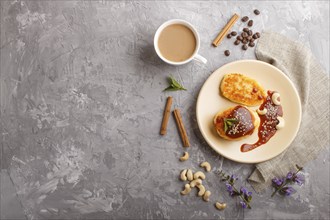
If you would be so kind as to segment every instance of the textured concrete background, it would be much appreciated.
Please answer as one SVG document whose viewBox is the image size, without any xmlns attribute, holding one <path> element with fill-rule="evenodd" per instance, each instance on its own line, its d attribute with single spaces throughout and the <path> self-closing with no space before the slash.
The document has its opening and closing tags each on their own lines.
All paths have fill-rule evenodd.
<svg viewBox="0 0 330 220">
<path fill-rule="evenodd" d="M 220 29 L 234 12 L 254 17 L 255 23 L 254 30 L 273 30 L 305 43 L 329 73 L 329 2 L 266 2 L 162 1 L 158 2 L 146 1 L 123 2 L 113 1 L 0 1 L 1 25 L 1 170 L 1 218 L 54 219 L 74 218 L 91 219 L 119 218 L 144 219 L 168 218 L 215 219 L 235 218 L 258 219 L 329 219 L 329 148 L 316 160 L 309 163 L 305 170 L 306 184 L 297 188 L 298 193 L 289 198 L 275 197 L 270 199 L 271 187 L 263 194 L 253 195 L 253 210 L 242 210 L 238 204 L 238 200 L 230 198 L 215 172 L 209 173 L 205 184 L 212 193 L 211 202 L 207 203 L 193 195 L 183 197 L 178 194 L 184 184 L 178 180 L 179 171 L 187 166 L 197 170 L 199 162 L 207 160 L 214 166 L 213 170 L 222 169 L 241 176 L 239 183 L 251 189 L 245 180 L 253 170 L 253 165 L 238 164 L 225 159 L 215 153 L 204 141 L 198 129 L 195 116 L 196 97 L 203 83 L 211 73 L 225 63 L 241 59 L 255 59 L 252 48 L 245 52 L 226 39 L 220 47 L 214 49 L 210 44 Z M 195 62 L 179 67 L 168 66 L 159 60 L 153 49 L 153 34 L 161 23 L 172 18 L 182 18 L 195 25 L 201 36 L 201 53 L 209 60 L 205 66 Z M 161 138 L 159 132 L 164 105 L 168 94 L 174 97 L 174 106 L 181 109 L 191 144 L 191 159 L 184 163 L 177 161 L 183 150 L 173 117 L 169 120 L 169 133 Z M 187 92 L 164 93 L 168 75 L 173 75 L 187 88 Z M 227 210 L 220 212 L 212 206 L 216 200 L 227 202 Z M 232 55 L 226 58 L 222 52 L 227 48 L 231 49 Z M 254 16 L 252 12 L 257 7 L 261 12 L 261 16 Z M 239 21 L 234 29 L 243 25 Z M 19 201 L 15 201 L 15 188 Z"/>
</svg>

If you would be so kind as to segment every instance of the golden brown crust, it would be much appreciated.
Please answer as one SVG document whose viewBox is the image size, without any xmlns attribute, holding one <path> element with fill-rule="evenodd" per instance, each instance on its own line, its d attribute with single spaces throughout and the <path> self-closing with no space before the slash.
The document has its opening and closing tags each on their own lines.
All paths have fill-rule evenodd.
<svg viewBox="0 0 330 220">
<path fill-rule="evenodd" d="M 227 135 L 224 129 L 224 119 L 229 117 L 233 111 L 237 106 L 235 106 L 219 112 L 215 115 L 213 122 L 215 129 L 220 137 L 221 137 L 227 140 L 240 140 L 249 137 L 258 127 L 260 123 L 260 119 L 255 111 L 253 111 L 245 107 L 243 108 L 247 109 L 251 116 L 252 120 L 253 128 L 254 126 L 252 133 L 248 135 L 240 136 L 242 137 L 233 138 Z"/>
<path fill-rule="evenodd" d="M 259 83 L 255 80 L 241 74 L 237 73 L 231 73 L 225 75 L 222 80 L 220 87 L 221 94 L 226 98 L 234 102 L 245 105 L 250 106 L 254 106 L 262 104 L 264 99 L 266 96 L 266 92 Z"/>
</svg>

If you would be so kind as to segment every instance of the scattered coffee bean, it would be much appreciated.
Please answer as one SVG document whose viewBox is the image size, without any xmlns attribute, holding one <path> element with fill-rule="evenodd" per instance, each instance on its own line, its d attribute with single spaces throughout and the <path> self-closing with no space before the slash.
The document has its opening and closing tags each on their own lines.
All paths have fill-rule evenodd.
<svg viewBox="0 0 330 220">
<path fill-rule="evenodd" d="M 237 38 L 236 39 L 240 41 L 244 40 L 243 39 L 243 37 L 241 36 L 237 36 Z"/>
<path fill-rule="evenodd" d="M 247 16 L 243 16 L 245 17 L 242 17 L 241 21 L 244 22 L 248 21 L 249 19 L 249 17 Z"/>
<path fill-rule="evenodd" d="M 234 43 L 235 45 L 239 45 L 240 43 L 239 39 L 238 41 L 237 39 Z"/>
<path fill-rule="evenodd" d="M 245 38 L 249 35 L 245 32 L 242 32 L 241 36 L 244 38 Z"/>
<path fill-rule="evenodd" d="M 249 36 L 246 38 L 249 42 L 252 38 L 252 36 Z"/>
<path fill-rule="evenodd" d="M 257 34 L 253 34 L 252 38 L 253 37 L 255 39 L 259 38 L 258 37 Z"/>
<path fill-rule="evenodd" d="M 227 37 L 229 39 L 232 37 L 231 34 L 228 34 Z"/>
<path fill-rule="evenodd" d="M 232 31 L 231 34 L 232 36 L 236 36 L 237 34 L 237 32 L 236 31 Z"/>
<path fill-rule="evenodd" d="M 245 27 L 244 29 L 243 27 L 243 32 L 248 32 L 249 30 L 249 28 Z"/>
<path fill-rule="evenodd" d="M 250 42 L 248 45 L 251 47 L 254 47 L 255 45 L 255 43 L 254 42 Z"/>
<path fill-rule="evenodd" d="M 243 44 L 247 44 L 249 42 L 245 39 L 243 39 L 242 42 Z"/>
<path fill-rule="evenodd" d="M 253 20 L 249 20 L 248 25 L 249 27 L 253 26 Z"/>
<path fill-rule="evenodd" d="M 261 36 L 259 32 L 256 32 L 257 38 L 261 38 L 259 37 Z"/>
<path fill-rule="evenodd" d="M 260 13 L 261 12 L 257 9 L 255 9 L 254 12 L 255 15 L 259 15 Z"/>
<path fill-rule="evenodd" d="M 252 38 L 251 37 L 250 42 L 254 42 L 255 40 L 256 39 Z"/>
<path fill-rule="evenodd" d="M 245 43 L 242 47 L 243 50 L 247 50 L 248 48 L 248 47 Z"/>
<path fill-rule="evenodd" d="M 230 51 L 229 50 L 225 50 L 224 53 L 227 57 L 228 56 L 230 55 Z"/>
<path fill-rule="evenodd" d="M 249 36 L 252 36 L 253 34 L 252 30 L 249 30 L 248 33 Z"/>
</svg>

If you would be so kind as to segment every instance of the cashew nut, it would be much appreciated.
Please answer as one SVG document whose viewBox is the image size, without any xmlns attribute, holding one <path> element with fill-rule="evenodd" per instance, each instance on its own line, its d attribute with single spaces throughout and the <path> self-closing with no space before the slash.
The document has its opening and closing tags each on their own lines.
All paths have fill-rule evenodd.
<svg viewBox="0 0 330 220">
<path fill-rule="evenodd" d="M 263 110 L 257 109 L 257 113 L 260 115 L 265 115 L 267 113 L 267 109 L 265 107 Z"/>
<path fill-rule="evenodd" d="M 274 104 L 276 105 L 280 105 L 280 100 L 279 102 L 280 94 L 276 92 L 275 91 L 272 95 L 272 97 L 271 97 Z"/>
<path fill-rule="evenodd" d="M 190 183 L 191 188 L 195 187 L 197 185 L 201 185 L 202 184 L 202 180 L 200 179 L 195 179 L 197 180 L 192 180 Z"/>
<path fill-rule="evenodd" d="M 189 192 L 190 194 L 191 188 L 189 184 L 185 184 L 185 189 L 179 193 L 183 194 L 181 195 L 187 195 Z"/>
<path fill-rule="evenodd" d="M 188 169 L 187 173 L 186 177 L 187 176 L 188 181 L 192 181 L 193 179 L 193 173 L 191 169 Z"/>
<path fill-rule="evenodd" d="M 199 171 L 198 170 L 195 174 L 194 172 L 194 177 L 193 175 L 194 179 L 198 179 L 199 178 L 203 180 L 205 179 L 205 174 L 203 172 Z"/>
<path fill-rule="evenodd" d="M 226 208 L 226 203 L 224 203 L 216 202 L 215 205 L 218 210 L 222 210 Z"/>
<path fill-rule="evenodd" d="M 189 159 L 189 153 L 188 152 L 184 152 L 184 154 L 181 158 L 180 156 L 180 161 L 185 161 Z"/>
<path fill-rule="evenodd" d="M 280 122 L 276 125 L 276 129 L 278 130 L 284 127 L 285 125 L 285 120 L 281 117 L 277 117 L 277 120 Z"/>
<path fill-rule="evenodd" d="M 204 194 L 203 196 L 203 200 L 207 202 L 209 201 L 209 198 L 211 194 L 211 192 L 207 190 Z"/>
<path fill-rule="evenodd" d="M 209 172 L 211 171 L 211 166 L 208 162 L 204 161 L 206 162 L 203 162 L 199 165 L 204 168 L 205 168 L 206 171 Z"/>
<path fill-rule="evenodd" d="M 180 177 L 180 178 L 182 181 L 186 181 L 187 179 L 186 173 L 187 175 L 187 169 L 185 169 L 181 172 Z"/>
<path fill-rule="evenodd" d="M 204 195 L 205 193 L 205 187 L 204 186 L 200 184 L 201 185 L 196 185 L 197 188 L 199 188 L 198 196 L 200 196 L 200 197 Z"/>
</svg>

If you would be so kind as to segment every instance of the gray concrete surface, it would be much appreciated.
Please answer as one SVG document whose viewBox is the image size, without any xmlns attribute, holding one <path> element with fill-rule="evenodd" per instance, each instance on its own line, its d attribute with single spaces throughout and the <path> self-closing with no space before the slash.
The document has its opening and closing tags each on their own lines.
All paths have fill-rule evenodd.
<svg viewBox="0 0 330 220">
<path fill-rule="evenodd" d="M 273 30 L 300 41 L 310 48 L 323 66 L 329 73 L 329 5 L 328 1 L 316 2 L 271 2 L 161 1 L 145 1 L 123 2 L 117 1 L 0 1 L 1 25 L 1 169 L 8 170 L 10 178 L 1 173 L 1 219 L 12 218 L 18 207 L 24 214 L 21 218 L 35 219 L 226 219 L 329 219 L 329 148 L 320 154 L 318 159 L 309 163 L 305 168 L 306 184 L 297 188 L 298 193 L 288 198 L 277 197 L 271 198 L 271 186 L 262 194 L 253 194 L 252 210 L 242 210 L 238 204 L 238 200 L 230 198 L 215 172 L 208 174 L 207 186 L 212 192 L 212 202 L 207 203 L 193 195 L 183 197 L 178 194 L 183 185 L 178 179 L 178 172 L 185 167 L 198 168 L 198 163 L 206 158 L 214 166 L 214 170 L 221 169 L 240 175 L 240 183 L 251 189 L 246 180 L 254 166 L 235 163 L 219 156 L 206 144 L 198 129 L 195 117 L 195 106 L 199 90 L 209 75 L 220 66 L 231 61 L 242 59 L 255 59 L 252 48 L 245 53 L 226 39 L 219 48 L 213 48 L 210 44 L 220 29 L 234 12 L 254 17 L 256 30 Z M 179 67 L 167 66 L 157 57 L 153 49 L 153 34 L 161 23 L 172 18 L 181 18 L 193 23 L 201 34 L 201 53 L 209 60 L 205 66 L 195 62 Z M 170 118 L 168 135 L 161 137 L 159 131 L 165 101 L 168 94 L 174 97 L 174 106 L 181 109 L 191 144 L 191 160 L 181 164 L 178 159 L 183 150 L 173 117 Z M 186 92 L 161 92 L 167 85 L 166 78 L 169 74 L 179 79 L 189 91 Z M 228 205 L 227 209 L 221 212 L 212 207 L 215 200 L 225 201 Z M 18 198 L 15 202 L 16 193 L 5 193 L 13 182 Z M 258 17 L 251 15 L 254 8 L 259 8 L 262 14 Z M 229 47 L 233 54 L 226 58 L 222 52 Z M 242 27 L 240 21 L 235 27 Z"/>
</svg>

